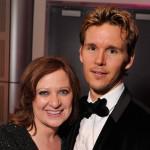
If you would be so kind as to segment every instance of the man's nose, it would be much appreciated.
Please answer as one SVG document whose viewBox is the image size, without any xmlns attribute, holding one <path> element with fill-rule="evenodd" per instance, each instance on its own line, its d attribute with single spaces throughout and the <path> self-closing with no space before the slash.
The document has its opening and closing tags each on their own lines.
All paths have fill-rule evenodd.
<svg viewBox="0 0 150 150">
<path fill-rule="evenodd" d="M 105 52 L 101 50 L 98 50 L 98 51 L 95 57 L 95 62 L 96 64 L 102 66 L 100 65 L 105 65 L 106 61 Z"/>
</svg>

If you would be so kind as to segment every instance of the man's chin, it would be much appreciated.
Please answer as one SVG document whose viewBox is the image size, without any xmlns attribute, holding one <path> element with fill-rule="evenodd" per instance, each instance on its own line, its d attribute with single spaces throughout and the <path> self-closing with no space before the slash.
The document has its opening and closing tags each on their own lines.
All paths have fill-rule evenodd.
<svg viewBox="0 0 150 150">
<path fill-rule="evenodd" d="M 109 91 L 111 89 L 109 87 L 101 86 L 90 86 L 90 89 L 95 92 L 95 93 L 99 95 L 103 95 Z"/>
</svg>

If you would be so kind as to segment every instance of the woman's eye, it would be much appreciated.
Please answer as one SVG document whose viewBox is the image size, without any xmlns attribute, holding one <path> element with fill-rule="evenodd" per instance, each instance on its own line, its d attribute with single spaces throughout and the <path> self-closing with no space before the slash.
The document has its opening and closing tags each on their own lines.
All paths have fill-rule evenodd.
<svg viewBox="0 0 150 150">
<path fill-rule="evenodd" d="M 59 93 L 61 95 L 67 95 L 69 92 L 69 90 L 60 90 Z"/>
<path fill-rule="evenodd" d="M 49 92 L 47 91 L 39 91 L 38 94 L 42 96 L 45 96 L 49 95 Z"/>
</svg>

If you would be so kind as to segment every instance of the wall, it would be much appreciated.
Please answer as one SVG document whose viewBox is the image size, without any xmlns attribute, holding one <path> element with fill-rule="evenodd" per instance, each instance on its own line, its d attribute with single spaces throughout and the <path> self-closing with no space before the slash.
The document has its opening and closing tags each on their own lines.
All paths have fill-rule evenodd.
<svg viewBox="0 0 150 150">
<path fill-rule="evenodd" d="M 150 5 L 150 0 L 124 0 L 126 1 L 122 0 L 66 0 L 65 1 L 70 2 L 70 1 L 75 2 L 86 2 L 99 3 L 99 2 L 104 3 L 112 3 L 127 4 L 137 4 L 146 5 Z M 54 1 L 64 1 L 64 0 L 53 0 Z M 48 0 L 50 1 L 52 1 L 50 0 Z"/>
<path fill-rule="evenodd" d="M 46 6 L 46 0 L 35 0 L 34 3 L 34 11 L 33 28 L 33 46 L 32 57 L 33 59 L 44 55 L 44 49 L 45 33 L 45 22 Z"/>
<path fill-rule="evenodd" d="M 46 7 L 46 2 L 52 2 L 52 1 L 56 2 L 59 0 L 35 0 L 34 3 L 34 18 L 33 35 L 33 48 L 32 59 L 37 58 L 35 57 L 43 56 L 45 52 L 44 53 L 45 45 L 45 25 Z M 117 0 L 75 0 L 69 1 L 71 0 L 66 0 L 64 1 L 73 2 L 83 2 L 102 3 L 113 3 L 126 4 L 130 4 L 143 5 L 143 7 L 150 7 L 150 0 L 125 0 L 127 1 L 121 0 L 123 1 Z M 65 0 L 60 0 L 58 1 L 62 2 Z"/>
<path fill-rule="evenodd" d="M 0 0 L 0 124 L 5 123 L 7 121 L 8 113 L 8 90 L 9 70 L 9 34 L 10 14 L 10 0 Z"/>
</svg>

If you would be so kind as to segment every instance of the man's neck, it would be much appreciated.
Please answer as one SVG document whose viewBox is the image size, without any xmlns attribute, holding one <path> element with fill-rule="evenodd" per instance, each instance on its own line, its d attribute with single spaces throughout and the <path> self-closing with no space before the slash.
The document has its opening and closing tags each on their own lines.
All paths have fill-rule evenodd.
<svg viewBox="0 0 150 150">
<path fill-rule="evenodd" d="M 101 91 L 97 91 L 92 89 L 90 89 L 89 94 L 90 97 L 93 102 L 94 102 L 99 98 L 100 98 L 113 90 L 122 84 L 123 84 L 122 80 L 121 82 L 119 82 L 112 88 L 105 90 Z"/>
</svg>

